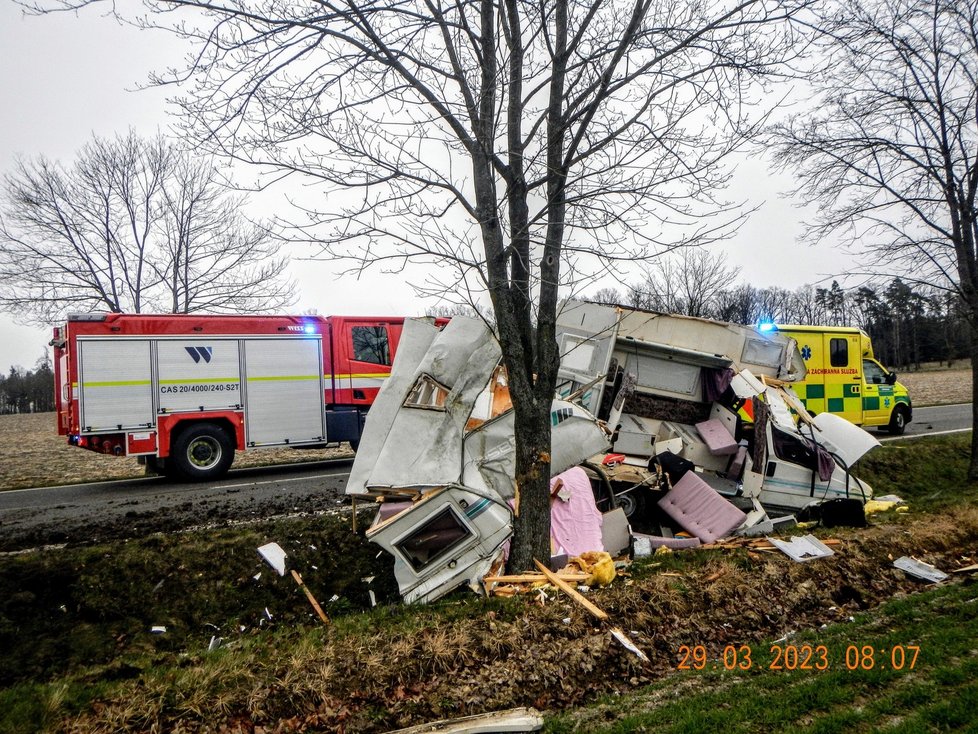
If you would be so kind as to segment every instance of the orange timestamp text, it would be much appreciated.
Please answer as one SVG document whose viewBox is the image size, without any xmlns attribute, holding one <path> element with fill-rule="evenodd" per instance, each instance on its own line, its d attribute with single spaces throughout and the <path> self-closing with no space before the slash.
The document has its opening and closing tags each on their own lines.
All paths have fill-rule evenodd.
<svg viewBox="0 0 978 734">
<path fill-rule="evenodd" d="M 757 669 L 788 671 L 802 670 L 823 671 L 833 668 L 852 671 L 880 669 L 901 671 L 915 669 L 920 652 L 920 645 L 900 645 L 886 646 L 848 644 L 843 653 L 830 651 L 825 645 L 795 644 L 772 644 L 767 649 L 758 651 L 750 645 L 726 645 L 719 656 L 711 658 L 705 645 L 681 645 L 678 649 L 677 670 L 711 670 L 746 671 Z"/>
</svg>

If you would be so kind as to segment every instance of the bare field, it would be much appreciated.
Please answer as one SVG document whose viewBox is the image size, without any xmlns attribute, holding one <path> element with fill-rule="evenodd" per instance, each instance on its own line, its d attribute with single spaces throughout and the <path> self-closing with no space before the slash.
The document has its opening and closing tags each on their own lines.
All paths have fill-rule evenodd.
<svg viewBox="0 0 978 734">
<path fill-rule="evenodd" d="M 145 472 L 135 459 L 103 455 L 68 445 L 65 437 L 57 434 L 55 413 L 0 415 L 0 490 L 42 486 L 60 485 L 102 480 L 122 479 L 143 476 Z M 236 454 L 233 467 L 242 467 L 305 462 L 353 455 L 345 443 L 341 448 L 306 450 L 286 448 L 249 451 Z"/>
<path fill-rule="evenodd" d="M 908 388 L 914 407 L 963 403 L 972 402 L 972 376 L 970 367 L 950 369 L 914 372 L 898 372 L 898 381 Z"/>
<path fill-rule="evenodd" d="M 102 455 L 67 445 L 65 437 L 57 435 L 54 413 L 0 415 L 0 490 L 138 477 L 144 475 L 144 469 L 133 459 Z M 972 401 L 971 368 L 899 373 L 899 379 L 910 391 L 914 406 L 965 403 Z M 286 448 L 249 451 L 236 454 L 233 467 L 242 467 L 304 462 L 353 455 L 345 444 L 339 448 L 304 450 Z"/>
</svg>

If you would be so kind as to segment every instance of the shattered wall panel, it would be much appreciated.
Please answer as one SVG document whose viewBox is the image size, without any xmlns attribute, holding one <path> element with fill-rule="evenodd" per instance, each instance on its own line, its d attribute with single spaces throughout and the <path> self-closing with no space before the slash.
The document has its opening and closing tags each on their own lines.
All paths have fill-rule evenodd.
<svg viewBox="0 0 978 734">
<path fill-rule="evenodd" d="M 461 447 L 466 423 L 478 396 L 485 388 L 501 355 L 497 342 L 483 322 L 456 316 L 431 342 L 424 356 L 417 364 L 409 390 L 420 375 L 426 375 L 450 390 L 444 402 L 444 410 L 404 407 L 404 397 L 394 406 L 389 428 L 384 443 L 365 483 L 368 488 L 395 487 L 435 487 L 459 482 L 461 473 Z M 395 366 L 401 357 L 399 348 Z"/>
<path fill-rule="evenodd" d="M 367 423 L 359 445 L 346 489 L 347 494 L 365 493 L 370 474 L 377 462 L 389 434 L 394 417 L 416 380 L 417 368 L 439 331 L 432 323 L 416 319 L 406 319 L 404 324 L 396 356 L 390 375 L 383 384 L 368 414 Z"/>
</svg>

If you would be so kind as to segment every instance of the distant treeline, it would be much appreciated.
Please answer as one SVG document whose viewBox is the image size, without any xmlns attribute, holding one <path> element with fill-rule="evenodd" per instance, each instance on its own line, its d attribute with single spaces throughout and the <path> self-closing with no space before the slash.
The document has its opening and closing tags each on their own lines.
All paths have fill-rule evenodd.
<svg viewBox="0 0 978 734">
<path fill-rule="evenodd" d="M 47 412 L 55 410 L 54 395 L 54 377 L 50 363 L 43 358 L 32 371 L 19 367 L 12 367 L 7 375 L 0 375 L 0 414 L 28 413 L 33 412 Z"/>
<path fill-rule="evenodd" d="M 623 294 L 612 289 L 605 289 L 592 296 L 591 300 L 754 325 L 767 321 L 784 324 L 859 326 L 872 338 L 876 358 L 885 365 L 901 369 L 918 368 L 923 362 L 943 362 L 949 364 L 967 357 L 969 333 L 958 299 L 951 293 L 908 283 L 898 278 L 876 286 L 864 286 L 854 289 L 844 289 L 835 281 L 828 287 L 803 286 L 793 291 L 778 287 L 758 288 L 746 284 L 700 292 L 693 288 L 665 290 L 654 278 L 643 284 L 630 287 Z"/>
</svg>

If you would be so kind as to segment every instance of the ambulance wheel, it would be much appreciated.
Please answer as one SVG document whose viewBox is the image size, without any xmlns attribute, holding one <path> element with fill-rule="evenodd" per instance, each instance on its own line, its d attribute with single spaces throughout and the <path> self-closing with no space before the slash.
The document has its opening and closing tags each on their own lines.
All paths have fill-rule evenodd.
<svg viewBox="0 0 978 734">
<path fill-rule="evenodd" d="M 893 411 L 889 425 L 888 430 L 891 435 L 902 435 L 905 433 L 907 421 L 906 411 L 901 407 L 897 407 Z"/>
<path fill-rule="evenodd" d="M 211 423 L 197 423 L 181 431 L 173 443 L 170 458 L 167 464 L 172 466 L 179 478 L 192 481 L 207 481 L 225 475 L 233 460 L 234 448 L 231 440 L 224 428 Z"/>
</svg>

